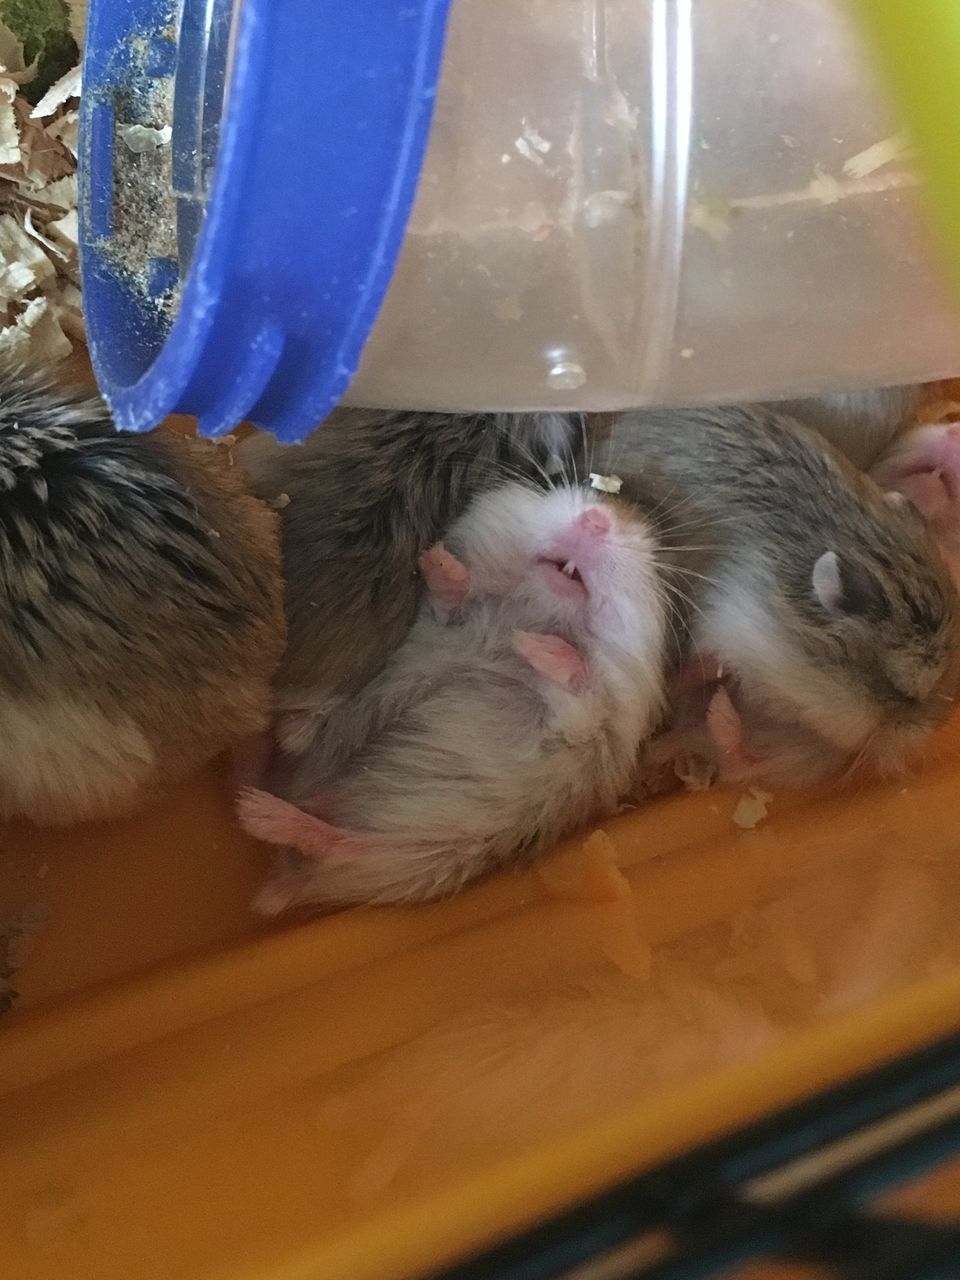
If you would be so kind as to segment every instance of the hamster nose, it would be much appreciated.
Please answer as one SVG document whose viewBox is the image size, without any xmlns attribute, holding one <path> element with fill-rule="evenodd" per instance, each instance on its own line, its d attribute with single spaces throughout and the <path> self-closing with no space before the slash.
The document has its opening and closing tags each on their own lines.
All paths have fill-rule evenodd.
<svg viewBox="0 0 960 1280">
<path fill-rule="evenodd" d="M 612 528 L 612 520 L 608 512 L 598 507 L 591 507 L 578 517 L 576 523 L 577 528 L 586 534 L 593 537 L 602 537 L 610 533 Z"/>
</svg>

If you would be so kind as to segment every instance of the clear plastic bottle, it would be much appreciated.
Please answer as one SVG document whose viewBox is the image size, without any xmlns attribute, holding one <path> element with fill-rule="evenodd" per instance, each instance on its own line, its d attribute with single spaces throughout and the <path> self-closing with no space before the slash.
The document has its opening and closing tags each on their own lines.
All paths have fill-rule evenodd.
<svg viewBox="0 0 960 1280">
<path fill-rule="evenodd" d="M 398 267 L 347 399 L 356 404 L 450 409 L 562 407 L 594 411 L 642 404 L 777 396 L 940 377 L 960 370 L 960 330 L 929 245 L 906 147 L 842 5 L 828 0 L 478 0 L 458 0 L 453 9 L 430 145 Z"/>
</svg>

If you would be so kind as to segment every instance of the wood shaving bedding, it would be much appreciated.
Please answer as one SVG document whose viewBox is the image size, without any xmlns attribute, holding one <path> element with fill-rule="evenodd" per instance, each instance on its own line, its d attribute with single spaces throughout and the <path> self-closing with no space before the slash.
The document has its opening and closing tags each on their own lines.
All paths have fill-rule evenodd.
<svg viewBox="0 0 960 1280">
<path fill-rule="evenodd" d="M 81 302 L 78 253 L 76 160 L 80 66 L 68 70 L 32 107 L 22 89 L 32 81 L 36 69 L 25 64 L 23 46 L 11 30 L 0 22 L 0 358 L 50 365 L 70 355 L 75 343 L 85 339 Z M 84 5 L 73 4 L 71 10 L 81 30 Z"/>
</svg>

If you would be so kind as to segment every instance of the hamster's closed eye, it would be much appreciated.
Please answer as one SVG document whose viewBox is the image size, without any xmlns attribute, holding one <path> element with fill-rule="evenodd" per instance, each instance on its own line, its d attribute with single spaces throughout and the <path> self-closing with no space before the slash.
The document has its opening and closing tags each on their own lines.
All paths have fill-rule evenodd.
<svg viewBox="0 0 960 1280">
<path fill-rule="evenodd" d="M 813 566 L 812 579 L 813 592 L 822 607 L 832 618 L 851 617 L 879 620 L 889 615 L 889 605 L 882 586 L 868 569 L 854 561 L 840 559 L 834 551 L 825 551 Z"/>
</svg>

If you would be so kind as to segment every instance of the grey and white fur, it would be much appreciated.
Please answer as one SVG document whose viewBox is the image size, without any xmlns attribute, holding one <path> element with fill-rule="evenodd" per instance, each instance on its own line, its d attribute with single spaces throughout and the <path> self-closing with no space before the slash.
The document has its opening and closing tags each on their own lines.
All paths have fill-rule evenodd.
<svg viewBox="0 0 960 1280">
<path fill-rule="evenodd" d="M 257 491 L 267 498 L 289 496 L 282 517 L 290 643 L 275 690 L 279 709 L 314 712 L 281 724 L 288 748 L 305 753 L 321 749 L 317 732 L 338 696 L 348 695 L 376 673 L 409 630 L 421 595 L 416 558 L 461 510 L 471 494 L 514 473 L 558 472 L 563 466 L 617 469 L 616 450 L 605 452 L 586 439 L 587 459 L 571 460 L 586 437 L 607 429 L 598 418 L 586 429 L 580 415 L 452 415 L 352 410 L 334 414 L 304 446 L 287 450 L 266 439 L 253 440 L 241 450 Z M 803 446 L 799 465 L 782 433 L 794 432 L 795 419 L 771 409 L 672 410 L 619 416 L 620 423 L 659 419 L 675 463 L 668 486 L 641 495 L 660 526 L 664 577 L 669 559 L 679 563 L 674 581 L 696 611 L 717 557 L 734 582 L 734 561 L 721 547 L 711 546 L 711 526 L 727 519 L 751 464 L 750 432 L 740 439 L 740 420 L 764 423 L 763 465 L 774 472 L 783 506 L 802 513 L 808 544 L 796 546 L 786 513 L 762 530 L 761 555 L 809 579 L 816 530 L 823 526 L 822 551 L 834 536 L 837 514 L 861 501 L 862 480 L 811 427 L 816 428 L 858 463 L 868 462 L 917 407 L 923 390 L 904 387 L 796 400 Z M 778 782 L 802 782 L 813 774 L 844 769 L 851 733 L 841 733 L 845 745 L 832 747 L 811 727 L 801 734 L 795 720 L 803 719 L 802 667 L 791 661 L 788 646 L 779 673 L 768 667 L 762 704 L 748 709 L 750 722 L 765 742 L 777 739 L 786 713 Z M 838 672 L 809 681 L 806 692 L 820 700 L 824 683 L 841 689 L 838 708 L 865 707 L 860 696 L 877 648 L 860 644 L 855 620 L 841 626 L 834 617 L 818 642 L 837 658 Z M 908 511 L 895 515 L 882 508 L 878 527 L 887 545 L 883 575 L 894 597 L 913 556 L 931 572 L 923 531 Z M 693 421 L 713 424 L 734 450 L 726 471 L 704 464 L 697 431 L 680 446 Z M 949 705 L 949 679 L 922 702 L 922 726 L 910 732 L 919 738 Z M 820 489 L 820 472 L 830 475 L 843 498 L 835 511 L 830 491 Z M 878 763 L 889 747 L 890 734 L 880 734 L 874 754 Z M 892 768 L 900 750 L 888 752 Z"/>
<path fill-rule="evenodd" d="M 870 470 L 896 437 L 911 423 L 923 401 L 925 391 L 922 386 L 902 385 L 861 391 L 831 393 L 812 397 L 790 399 L 761 406 L 769 410 L 792 417 L 818 432 L 862 471 Z"/>
<path fill-rule="evenodd" d="M 254 492 L 271 502 L 282 497 L 281 521 L 288 645 L 276 680 L 275 695 L 279 710 L 315 708 L 324 713 L 331 697 L 359 689 L 378 672 L 412 625 L 421 595 L 417 559 L 464 509 L 473 494 L 516 476 L 556 475 L 571 456 L 580 426 L 563 414 L 482 414 L 462 415 L 370 410 L 338 410 L 301 446 L 285 447 L 262 435 L 241 444 L 238 454 Z"/>
<path fill-rule="evenodd" d="M 283 499 L 281 518 L 288 644 L 274 687 L 279 709 L 314 707 L 325 713 L 331 697 L 361 687 L 381 666 L 411 626 L 421 594 L 416 559 L 461 512 L 473 494 L 513 476 L 557 475 L 570 467 L 589 430 L 583 415 L 551 413 L 461 415 L 354 409 L 334 412 L 302 446 L 285 447 L 263 434 L 244 442 L 237 451 L 255 493 L 269 501 Z M 859 466 L 872 462 L 919 401 L 918 388 L 901 387 L 872 392 L 841 393 L 792 402 L 799 418 L 831 440 Z"/>
<path fill-rule="evenodd" d="M 0 379 L 0 742 L 0 814 L 54 824 L 116 816 L 148 798 L 158 786 L 187 774 L 235 740 L 262 730 L 267 720 L 270 680 L 283 644 L 276 517 L 244 491 L 239 469 L 230 467 L 224 451 L 160 431 L 143 437 L 117 434 L 101 402 L 47 390 L 38 378 L 6 372 Z"/>
<path fill-rule="evenodd" d="M 956 594 L 919 514 L 898 495 L 886 494 L 821 437 L 789 416 L 765 409 L 731 408 L 628 412 L 607 419 L 604 442 L 595 444 L 595 469 L 613 471 L 623 479 L 623 495 L 643 505 L 682 504 L 694 539 L 706 557 L 691 622 L 691 641 L 709 669 L 719 664 L 734 680 L 738 705 L 746 720 L 801 731 L 785 752 L 788 777 L 774 775 L 776 781 L 800 781 L 838 769 L 840 760 L 860 760 L 883 771 L 898 771 L 918 744 L 949 715 L 958 687 Z M 820 742 L 822 751 L 797 753 L 797 740 Z"/>
<path fill-rule="evenodd" d="M 527 861 L 585 822 L 611 815 L 632 785 L 639 744 L 659 722 L 664 704 L 666 597 L 659 575 L 655 530 L 630 506 L 576 486 L 545 492 L 510 482 L 476 497 L 424 562 L 426 578 L 438 574 L 409 634 L 378 676 L 331 710 L 314 749 L 293 765 L 284 793 L 295 805 L 260 790 L 240 798 L 240 821 L 254 836 L 296 848 L 257 902 L 269 914 L 297 905 L 413 901 L 442 897 L 494 870 Z"/>
</svg>

